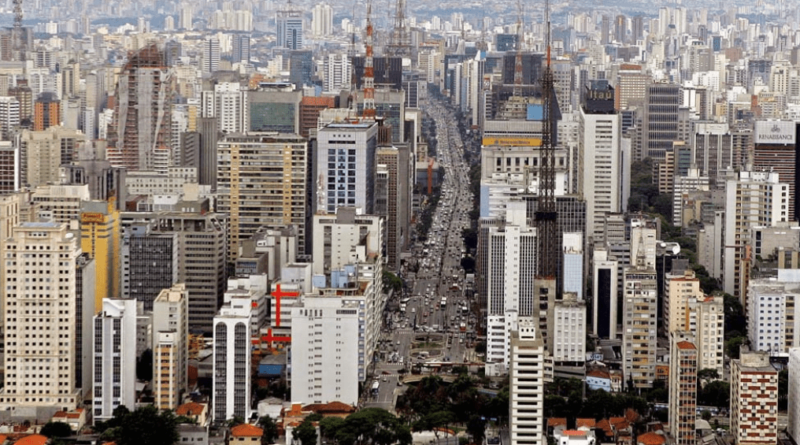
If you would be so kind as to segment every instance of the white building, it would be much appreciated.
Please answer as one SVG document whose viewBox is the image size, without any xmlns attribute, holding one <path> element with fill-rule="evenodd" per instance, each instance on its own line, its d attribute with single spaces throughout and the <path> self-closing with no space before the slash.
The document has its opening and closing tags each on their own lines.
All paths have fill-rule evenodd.
<svg viewBox="0 0 800 445">
<path fill-rule="evenodd" d="M 251 328 L 251 332 L 258 332 L 267 320 L 267 312 L 269 304 L 267 300 L 268 282 L 268 278 L 266 274 L 262 274 L 228 279 L 227 289 L 223 297 L 223 304 L 229 303 L 234 298 L 249 298 L 251 302 L 252 319 Z"/>
<path fill-rule="evenodd" d="M 798 339 L 800 335 L 800 320 L 797 320 L 794 307 L 800 299 L 800 283 L 781 282 L 774 279 L 759 279 L 750 281 L 748 288 L 747 304 L 746 308 L 748 324 L 748 336 L 752 351 L 766 351 L 772 356 L 786 356 L 790 348 L 800 346 Z"/>
<path fill-rule="evenodd" d="M 682 226 L 690 221 L 684 221 L 683 212 L 683 202 L 689 192 L 709 190 L 710 181 L 708 176 L 701 176 L 699 169 L 693 167 L 688 170 L 687 176 L 675 176 L 673 184 L 673 224 L 677 226 Z"/>
<path fill-rule="evenodd" d="M 291 393 L 291 402 L 304 404 L 338 402 L 353 405 L 358 405 L 359 365 L 363 366 L 364 357 L 358 353 L 365 348 L 363 324 L 359 319 L 361 301 L 333 296 L 327 297 L 316 297 L 306 296 L 301 303 L 292 307 Z"/>
<path fill-rule="evenodd" d="M 162 409 L 174 409 L 182 400 L 188 389 L 188 309 L 189 293 L 184 283 L 178 283 L 167 289 L 163 289 L 153 302 L 153 319 L 152 328 L 154 348 L 153 357 L 154 395 L 156 406 Z"/>
<path fill-rule="evenodd" d="M 76 265 L 81 249 L 74 235 L 68 232 L 66 224 L 25 222 L 14 228 L 12 237 L 5 241 L 5 260 L 2 264 L 2 275 L 7 282 L 25 283 L 38 282 L 40 286 L 19 286 L 17 291 L 6 290 L 3 311 L 5 330 L 5 351 L 4 356 L 5 384 L 0 393 L 0 410 L 14 410 L 39 407 L 56 408 L 66 411 L 74 410 L 81 402 L 75 383 L 76 355 L 74 345 L 76 338 Z M 33 344 L 24 341 L 26 335 L 36 335 L 39 339 Z M 24 307 L 39 306 L 35 314 L 26 314 Z M 41 282 L 48 278 L 51 282 Z"/>
<path fill-rule="evenodd" d="M 564 257 L 563 268 L 563 291 L 565 294 L 569 292 L 575 293 L 579 301 L 584 300 L 583 288 L 585 280 L 583 269 L 584 258 L 583 251 L 583 234 L 578 231 L 573 233 L 563 233 L 563 253 Z"/>
<path fill-rule="evenodd" d="M 486 283 L 488 308 L 487 315 L 487 348 L 486 369 L 487 375 L 500 375 L 505 374 L 509 364 L 509 332 L 517 327 L 517 318 L 535 316 L 535 304 L 534 277 L 536 273 L 536 253 L 537 247 L 536 228 L 528 226 L 526 219 L 526 205 L 524 201 L 515 201 L 508 204 L 505 222 L 499 226 L 488 227 L 487 246 L 487 260 Z"/>
<path fill-rule="evenodd" d="M 205 38 L 203 42 L 203 49 L 202 72 L 205 73 L 212 73 L 219 70 L 220 58 L 220 40 L 215 37 Z"/>
<path fill-rule="evenodd" d="M 622 161 L 620 139 L 620 115 L 615 113 L 595 113 L 583 106 L 580 108 L 579 171 L 579 184 L 578 191 L 583 194 L 586 205 L 586 229 L 585 233 L 587 237 L 596 237 L 600 235 L 604 218 L 607 213 L 619 213 L 621 208 L 622 184 Z M 613 108 L 613 96 L 611 100 Z"/>
<path fill-rule="evenodd" d="M 779 176 L 777 172 L 753 172 L 743 171 L 738 173 L 737 178 L 726 180 L 726 196 L 724 222 L 723 291 L 738 297 L 746 307 L 744 287 L 749 274 L 742 263 L 747 247 L 750 243 L 751 228 L 758 226 L 769 226 L 788 221 L 789 198 L 789 184 L 779 183 Z"/>
<path fill-rule="evenodd" d="M 333 10 L 332 6 L 324 2 L 315 5 L 312 11 L 312 34 L 316 37 L 326 37 L 331 35 L 333 30 Z"/>
<path fill-rule="evenodd" d="M 552 355 L 554 363 L 569 362 L 583 363 L 586 359 L 586 306 L 584 301 L 577 299 L 575 293 L 565 293 L 563 300 L 557 301 L 554 307 L 552 323 L 554 323 Z"/>
<path fill-rule="evenodd" d="M 510 416 L 509 420 L 510 440 L 512 445 L 546 445 L 544 425 L 544 342 L 536 330 L 536 323 L 533 319 L 527 318 L 519 321 L 518 328 L 510 332 L 510 389 L 509 394 Z"/>
<path fill-rule="evenodd" d="M 135 409 L 136 395 L 136 343 L 137 303 L 135 299 L 112 299 L 104 298 L 101 312 L 94 316 L 93 379 L 93 417 L 94 422 L 107 420 L 113 417 L 113 411 L 120 406 L 125 406 L 131 411 Z"/>
<path fill-rule="evenodd" d="M 323 60 L 323 91 L 327 93 L 340 93 L 342 89 L 350 88 L 352 73 L 352 65 L 347 54 L 328 54 Z"/>
<path fill-rule="evenodd" d="M 20 124 L 20 105 L 18 100 L 12 96 L 0 96 L 0 138 L 5 141 L 11 140 L 11 131 Z"/>
<path fill-rule="evenodd" d="M 125 179 L 125 184 L 128 195 L 182 195 L 185 190 L 184 188 L 185 184 L 198 184 L 198 176 L 197 169 L 193 167 L 169 167 L 165 173 L 153 171 L 134 171 L 126 172 Z"/>
<path fill-rule="evenodd" d="M 248 110 L 246 104 L 246 90 L 242 88 L 239 83 L 231 82 L 221 82 L 213 86 L 213 91 L 203 91 L 201 94 L 201 108 L 203 117 L 217 117 L 217 122 L 218 130 L 230 133 L 237 133 L 247 131 L 246 124 L 248 121 Z"/>
<path fill-rule="evenodd" d="M 376 231 L 383 230 L 383 219 L 377 216 L 361 214 L 357 209 L 350 207 L 337 208 L 335 215 L 314 215 L 313 228 L 314 233 L 313 254 L 313 275 L 327 275 L 333 270 L 338 270 L 353 260 L 354 247 L 364 242 L 368 251 L 377 252 L 382 251 L 381 238 Z M 375 236 L 364 237 L 365 231 Z"/>
<path fill-rule="evenodd" d="M 362 122 L 358 123 L 330 123 L 318 131 L 318 146 L 315 165 L 316 171 L 314 176 L 316 189 L 316 201 L 313 209 L 334 213 L 337 207 L 357 207 L 362 209 L 365 214 L 372 214 L 374 201 L 375 161 L 378 127 L 376 122 Z"/>
<path fill-rule="evenodd" d="M 689 300 L 689 311 L 690 321 L 688 330 L 694 334 L 695 342 L 698 352 L 698 369 L 717 369 L 718 375 L 723 376 L 724 348 L 724 299 L 720 296 L 704 296 Z"/>
<path fill-rule="evenodd" d="M 215 421 L 225 421 L 237 416 L 246 419 L 250 419 L 251 409 L 250 397 L 251 393 L 251 333 L 252 313 L 249 298 L 234 298 L 230 302 L 222 306 L 213 321 L 213 403 L 212 416 Z"/>
<path fill-rule="evenodd" d="M 800 440 L 800 379 L 796 378 L 788 378 L 788 420 L 787 431 L 794 441 Z M 800 375 L 800 348 L 791 348 L 789 351 L 788 371 L 790 376 L 796 376 Z"/>
</svg>

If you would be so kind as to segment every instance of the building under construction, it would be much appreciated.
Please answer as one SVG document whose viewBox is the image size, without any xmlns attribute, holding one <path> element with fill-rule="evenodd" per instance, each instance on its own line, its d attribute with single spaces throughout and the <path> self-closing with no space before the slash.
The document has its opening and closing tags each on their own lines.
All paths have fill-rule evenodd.
<svg viewBox="0 0 800 445">
<path fill-rule="evenodd" d="M 171 73 L 166 64 L 165 53 L 155 44 L 151 44 L 139 50 L 131 53 L 118 81 L 115 94 L 114 113 L 113 120 L 108 132 L 107 158 L 112 166 L 135 170 L 145 170 L 164 171 L 173 164 L 170 139 L 171 109 L 174 88 Z"/>
</svg>

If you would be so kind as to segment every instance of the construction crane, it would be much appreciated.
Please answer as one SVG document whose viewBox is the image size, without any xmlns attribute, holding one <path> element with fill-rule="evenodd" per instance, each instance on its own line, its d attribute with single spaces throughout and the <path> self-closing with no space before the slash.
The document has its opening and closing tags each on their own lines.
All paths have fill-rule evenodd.
<svg viewBox="0 0 800 445">
<path fill-rule="evenodd" d="M 14 22 L 12 32 L 12 41 L 14 54 L 18 59 L 16 60 L 24 60 L 24 48 L 22 32 L 22 21 L 23 17 L 22 0 L 13 0 L 14 10 Z"/>
<path fill-rule="evenodd" d="M 363 92 L 364 96 L 362 117 L 370 119 L 375 119 L 376 113 L 375 107 L 374 90 L 373 43 L 373 36 L 374 30 L 371 19 L 372 0 L 367 0 L 367 14 L 365 48 L 364 75 L 363 84 Z"/>
<path fill-rule="evenodd" d="M 517 27 L 518 36 L 516 48 L 516 52 L 514 72 L 514 84 L 513 95 L 517 97 L 522 96 L 523 71 L 522 52 L 522 44 L 524 36 L 524 32 L 523 9 L 521 0 L 517 0 L 517 10 L 518 14 Z"/>
</svg>

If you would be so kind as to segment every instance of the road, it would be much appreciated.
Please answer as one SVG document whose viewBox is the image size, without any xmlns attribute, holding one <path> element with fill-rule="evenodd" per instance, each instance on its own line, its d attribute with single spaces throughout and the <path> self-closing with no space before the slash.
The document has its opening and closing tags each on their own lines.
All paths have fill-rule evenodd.
<svg viewBox="0 0 800 445">
<path fill-rule="evenodd" d="M 465 277 L 460 264 L 463 251 L 462 229 L 469 227 L 469 211 L 473 208 L 469 189 L 468 166 L 464 160 L 463 142 L 455 124 L 456 120 L 453 111 L 432 97 L 424 105 L 424 110 L 436 121 L 437 137 L 437 162 L 446 169 L 439 202 L 433 216 L 433 221 L 426 243 L 418 242 L 412 249 L 411 263 L 418 262 L 419 268 L 412 281 L 408 281 L 409 292 L 392 298 L 405 301 L 405 311 L 390 314 L 389 329 L 385 329 L 380 352 L 380 361 L 376 364 L 373 380 L 367 382 L 370 390 L 375 379 L 380 382 L 377 393 L 368 391 L 365 405 L 393 410 L 395 398 L 407 388 L 397 383 L 401 368 L 409 372 L 414 364 L 423 365 L 427 362 L 444 362 L 463 363 L 465 359 L 474 360 L 474 351 L 471 347 L 476 319 L 463 313 L 462 306 L 473 306 L 463 295 Z M 427 351 L 428 357 L 420 356 L 419 351 Z M 442 297 L 446 297 L 446 305 L 441 306 Z M 461 323 L 465 324 L 465 331 L 461 332 Z"/>
</svg>

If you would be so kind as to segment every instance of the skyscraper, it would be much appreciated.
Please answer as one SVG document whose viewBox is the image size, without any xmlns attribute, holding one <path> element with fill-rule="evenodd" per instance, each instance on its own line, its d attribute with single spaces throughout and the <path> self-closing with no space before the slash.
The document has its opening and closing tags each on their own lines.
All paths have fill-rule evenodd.
<svg viewBox="0 0 800 445">
<path fill-rule="evenodd" d="M 130 54 L 128 60 L 121 73 L 116 89 L 116 98 L 112 122 L 108 130 L 107 158 L 113 167 L 123 167 L 129 170 L 155 170 L 165 172 L 170 165 L 171 147 L 170 133 L 173 80 L 169 74 L 164 54 L 155 44 L 151 44 Z"/>
<path fill-rule="evenodd" d="M 161 409 L 175 409 L 181 402 L 188 389 L 188 325 L 189 295 L 185 284 L 181 283 L 163 289 L 153 303 L 153 381 L 155 406 Z"/>
<path fill-rule="evenodd" d="M 331 5 L 323 2 L 314 6 L 312 13 L 312 34 L 317 37 L 327 37 L 332 33 L 333 27 L 333 11 Z"/>
<path fill-rule="evenodd" d="M 614 41 L 618 43 L 622 44 L 626 43 L 627 39 L 627 18 L 623 15 L 617 15 L 614 20 Z"/>
<path fill-rule="evenodd" d="M 750 351 L 747 346 L 742 346 L 740 358 L 731 360 L 730 431 L 737 443 L 741 445 L 760 445 L 776 442 L 778 435 L 778 371 L 770 364 L 769 353 L 765 351 Z"/>
<path fill-rule="evenodd" d="M 672 148 L 673 144 L 678 138 L 678 108 L 681 103 L 680 86 L 676 84 L 661 82 L 657 82 L 649 85 L 647 89 L 644 123 L 644 157 L 649 157 L 656 161 L 663 161 L 666 151 Z"/>
<path fill-rule="evenodd" d="M 10 139 L 12 129 L 20 125 L 20 104 L 16 98 L 9 96 L 0 96 L 0 138 L 4 141 L 9 141 Z"/>
<path fill-rule="evenodd" d="M 134 299 L 116 299 L 104 298 L 102 302 L 102 310 L 94 317 L 93 360 L 93 395 L 92 416 L 95 422 L 108 420 L 113 417 L 114 410 L 123 405 L 130 410 L 135 409 L 136 395 L 136 367 L 131 365 L 137 360 L 136 353 L 137 305 Z"/>
<path fill-rule="evenodd" d="M 42 131 L 54 126 L 60 125 L 61 121 L 61 102 L 56 94 L 52 92 L 44 92 L 39 95 L 34 103 L 34 120 L 33 131 Z"/>
<path fill-rule="evenodd" d="M 18 286 L 17 290 L 6 291 L 4 308 L 5 338 L 4 366 L 6 370 L 4 387 L 0 392 L 0 410 L 17 410 L 23 407 L 48 407 L 71 411 L 80 405 L 79 394 L 75 387 L 75 369 L 76 305 L 74 296 L 76 291 L 76 264 L 80 251 L 78 241 L 73 234 L 67 231 L 67 224 L 49 223 L 24 223 L 14 228 L 12 237 L 5 241 L 6 259 L 2 265 L 3 276 L 9 281 L 20 283 L 40 282 L 43 277 L 50 277 L 54 282 L 40 286 Z M 38 306 L 37 313 L 23 315 L 22 308 L 34 304 Z M 37 337 L 36 343 L 24 342 L 24 337 L 34 332 Z M 35 261 L 30 255 L 33 250 L 37 251 Z"/>
<path fill-rule="evenodd" d="M 695 425 L 698 383 L 697 379 L 698 363 L 698 351 L 693 342 L 693 336 L 689 333 L 682 331 L 670 332 L 669 389 L 669 422 L 670 432 L 675 441 L 676 445 L 696 445 Z"/>
<path fill-rule="evenodd" d="M 214 37 L 208 37 L 203 42 L 203 56 L 202 73 L 212 73 L 219 70 L 220 56 L 220 42 L 218 38 Z"/>
<path fill-rule="evenodd" d="M 250 59 L 250 35 L 246 34 L 237 34 L 233 36 L 232 53 L 231 59 L 233 63 L 238 63 L 240 62 L 249 63 Z"/>
<path fill-rule="evenodd" d="M 81 205 L 81 214 L 80 218 L 81 230 L 81 245 L 83 252 L 88 254 L 96 262 L 95 295 L 95 307 L 102 307 L 104 299 L 120 297 L 120 224 L 119 213 L 115 208 L 113 202 L 101 201 L 84 201 Z"/>
<path fill-rule="evenodd" d="M 247 298 L 231 298 L 231 301 L 223 306 L 213 320 L 213 402 L 212 415 L 214 420 L 223 422 L 237 416 L 246 419 L 250 417 L 251 371 L 251 299 Z"/>
<path fill-rule="evenodd" d="M 304 26 L 303 11 L 296 9 L 290 2 L 289 4 L 277 11 L 276 21 L 277 27 L 277 46 L 294 50 L 302 49 L 303 45 L 303 30 Z"/>
<path fill-rule="evenodd" d="M 509 332 L 510 377 L 509 400 L 510 409 L 509 420 L 510 440 L 512 444 L 543 445 L 547 443 L 545 435 L 544 414 L 544 380 L 545 354 L 544 343 L 533 319 L 525 318 L 519 321 L 518 325 Z"/>
</svg>

